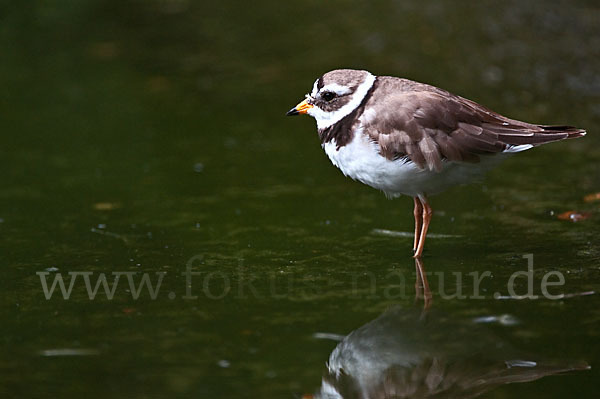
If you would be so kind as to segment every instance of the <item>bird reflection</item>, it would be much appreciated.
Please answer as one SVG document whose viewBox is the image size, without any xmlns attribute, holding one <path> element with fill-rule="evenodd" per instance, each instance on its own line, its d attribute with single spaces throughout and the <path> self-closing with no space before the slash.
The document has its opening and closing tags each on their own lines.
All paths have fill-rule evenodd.
<svg viewBox="0 0 600 399">
<path fill-rule="evenodd" d="M 415 284 L 415 300 L 417 301 L 423 299 L 424 305 L 423 303 L 424 310 L 428 310 L 432 304 L 432 300 L 433 296 L 429 286 L 425 269 L 423 262 L 421 258 L 415 258 L 415 273 L 416 277 Z"/>
<path fill-rule="evenodd" d="M 590 368 L 582 361 L 542 360 L 538 357 L 515 350 L 474 320 L 460 320 L 432 311 L 410 310 L 394 307 L 376 319 L 350 333 L 341 341 L 330 355 L 322 385 L 316 397 L 325 399 L 344 398 L 363 398 L 368 399 L 399 398 L 474 398 L 502 384 L 532 381 L 549 375 Z M 430 304 L 430 292 L 423 294 L 426 309 Z M 429 287 L 421 280 L 421 287 Z"/>
</svg>

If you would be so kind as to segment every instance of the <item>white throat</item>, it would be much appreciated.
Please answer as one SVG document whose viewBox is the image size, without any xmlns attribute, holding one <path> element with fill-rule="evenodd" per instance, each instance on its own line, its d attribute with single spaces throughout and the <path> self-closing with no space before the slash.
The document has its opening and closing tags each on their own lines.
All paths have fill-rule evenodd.
<svg viewBox="0 0 600 399">
<path fill-rule="evenodd" d="M 317 107 L 310 108 L 307 113 L 315 118 L 319 129 L 324 129 L 329 127 L 338 122 L 357 108 L 361 103 L 375 82 L 375 76 L 369 73 L 363 83 L 358 86 L 350 101 L 341 108 L 332 112 L 326 112 Z"/>
</svg>

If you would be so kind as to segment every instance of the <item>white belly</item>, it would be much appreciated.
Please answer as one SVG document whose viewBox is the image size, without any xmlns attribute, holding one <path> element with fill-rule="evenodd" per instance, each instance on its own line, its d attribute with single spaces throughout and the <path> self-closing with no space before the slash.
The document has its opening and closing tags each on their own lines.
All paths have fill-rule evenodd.
<svg viewBox="0 0 600 399">
<path fill-rule="evenodd" d="M 388 197 L 396 197 L 402 195 L 414 196 L 436 194 L 452 186 L 467 183 L 481 176 L 483 172 L 493 166 L 504 157 L 500 156 L 492 156 L 485 158 L 479 163 L 459 163 L 443 161 L 442 171 L 438 172 L 420 168 L 412 162 L 407 162 L 401 159 L 391 161 L 379 154 L 379 145 L 371 140 L 357 130 L 352 141 L 338 150 L 335 141 L 324 144 L 323 148 L 333 164 L 339 168 L 345 175 L 384 192 Z"/>
</svg>

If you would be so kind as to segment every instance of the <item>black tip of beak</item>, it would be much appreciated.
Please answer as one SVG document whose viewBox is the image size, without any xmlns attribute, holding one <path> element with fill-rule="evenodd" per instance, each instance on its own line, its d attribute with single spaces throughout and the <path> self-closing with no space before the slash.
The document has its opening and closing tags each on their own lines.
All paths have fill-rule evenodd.
<svg viewBox="0 0 600 399">
<path fill-rule="evenodd" d="M 298 111 L 295 107 L 291 109 L 286 113 L 286 116 L 290 116 L 299 115 L 299 112 Z"/>
</svg>

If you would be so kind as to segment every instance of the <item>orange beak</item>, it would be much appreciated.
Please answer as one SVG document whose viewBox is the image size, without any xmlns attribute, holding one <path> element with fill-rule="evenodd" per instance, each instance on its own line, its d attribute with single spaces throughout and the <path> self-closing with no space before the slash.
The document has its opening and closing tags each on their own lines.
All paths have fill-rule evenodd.
<svg viewBox="0 0 600 399">
<path fill-rule="evenodd" d="M 287 116 L 290 116 L 302 114 L 307 114 L 308 110 L 314 107 L 313 105 L 308 103 L 306 99 L 305 99 L 296 106 L 286 113 Z"/>
</svg>

